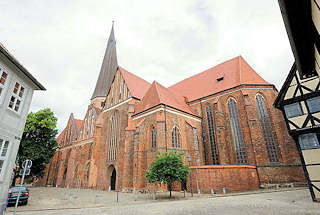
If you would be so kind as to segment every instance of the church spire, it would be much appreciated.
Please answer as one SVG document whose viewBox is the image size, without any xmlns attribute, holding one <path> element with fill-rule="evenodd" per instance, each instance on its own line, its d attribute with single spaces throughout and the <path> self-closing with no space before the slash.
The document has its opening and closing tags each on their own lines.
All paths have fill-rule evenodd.
<svg viewBox="0 0 320 215">
<path fill-rule="evenodd" d="M 116 72 L 118 64 L 117 62 L 116 47 L 116 43 L 114 33 L 114 23 L 113 21 L 112 27 L 108 41 L 107 47 L 102 64 L 97 82 L 96 83 L 95 89 L 91 98 L 91 100 L 92 100 L 99 97 L 106 97 Z"/>
</svg>

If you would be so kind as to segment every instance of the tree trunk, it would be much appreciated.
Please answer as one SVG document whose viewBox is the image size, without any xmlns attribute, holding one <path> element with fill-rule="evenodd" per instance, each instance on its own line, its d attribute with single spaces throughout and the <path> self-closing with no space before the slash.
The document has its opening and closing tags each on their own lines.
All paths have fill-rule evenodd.
<svg viewBox="0 0 320 215">
<path fill-rule="evenodd" d="M 170 200 L 172 196 L 171 190 L 172 192 L 172 189 L 171 184 L 168 184 L 168 188 L 170 192 Z"/>
</svg>

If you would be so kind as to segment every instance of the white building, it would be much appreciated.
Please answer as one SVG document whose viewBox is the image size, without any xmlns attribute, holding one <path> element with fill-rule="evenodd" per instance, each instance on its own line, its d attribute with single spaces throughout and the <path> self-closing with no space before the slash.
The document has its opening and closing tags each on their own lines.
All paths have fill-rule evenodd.
<svg viewBox="0 0 320 215">
<path fill-rule="evenodd" d="M 16 157 L 26 121 L 34 90 L 44 90 L 46 89 L 17 61 L 0 42 L 0 214 L 3 214 L 3 209 L 6 203 L 8 194 L 8 190 L 11 180 L 12 171 L 15 165 Z"/>
</svg>

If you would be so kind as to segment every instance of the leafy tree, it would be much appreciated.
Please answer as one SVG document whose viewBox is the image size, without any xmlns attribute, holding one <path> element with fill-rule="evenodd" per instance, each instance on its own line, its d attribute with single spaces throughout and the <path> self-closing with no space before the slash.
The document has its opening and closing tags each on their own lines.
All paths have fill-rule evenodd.
<svg viewBox="0 0 320 215">
<path fill-rule="evenodd" d="M 167 186 L 170 192 L 170 197 L 171 199 L 172 184 L 173 182 L 178 181 L 181 183 L 186 181 L 189 172 L 189 168 L 188 166 L 183 164 L 182 154 L 175 151 L 170 151 L 172 152 L 166 152 L 162 154 L 158 153 L 157 157 L 156 157 L 155 161 L 152 162 L 150 168 L 147 172 L 146 174 L 146 178 L 150 183 L 161 184 L 167 184 Z"/>
<path fill-rule="evenodd" d="M 45 169 L 45 165 L 50 162 L 51 159 L 55 153 L 55 150 L 57 146 L 57 143 L 55 138 L 58 132 L 56 125 L 57 119 L 49 108 L 47 108 L 34 113 L 32 111 L 28 114 L 22 138 L 18 152 L 18 158 L 19 166 L 21 167 L 22 162 L 27 159 L 29 159 L 33 162 L 30 175 L 38 177 L 43 175 L 43 170 Z"/>
</svg>

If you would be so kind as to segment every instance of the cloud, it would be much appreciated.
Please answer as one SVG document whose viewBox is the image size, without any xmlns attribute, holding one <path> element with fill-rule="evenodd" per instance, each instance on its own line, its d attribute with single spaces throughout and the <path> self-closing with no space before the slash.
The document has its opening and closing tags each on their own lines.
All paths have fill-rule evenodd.
<svg viewBox="0 0 320 215">
<path fill-rule="evenodd" d="M 99 0 L 91 1 L 81 0 L 65 1 L 61 0 L 49 1 L 28 0 L 28 1 L 11 0 L 0 2 L 2 10 L 0 17 L 2 21 L 0 25 L 1 41 L 32 74 L 47 88 L 46 92 L 35 92 L 32 103 L 31 110 L 36 111 L 42 108 L 49 107 L 53 110 L 58 118 L 58 125 L 60 132 L 65 126 L 70 113 L 74 113 L 75 117 L 82 119 L 85 113 L 99 73 L 112 21 L 115 20 L 115 34 L 117 42 L 117 50 L 119 65 L 150 82 L 156 80 L 165 86 L 169 86 L 183 79 L 200 72 L 238 55 L 242 55 L 255 70 L 269 82 L 280 88 L 293 62 L 293 58 L 277 1 L 235 0 L 222 1 L 202 0 L 192 1 L 178 0 L 174 1 L 166 0 L 161 1 L 143 0 L 138 1 L 110 0 Z"/>
</svg>

